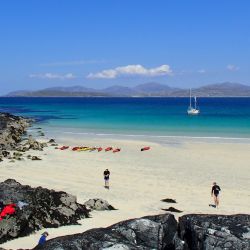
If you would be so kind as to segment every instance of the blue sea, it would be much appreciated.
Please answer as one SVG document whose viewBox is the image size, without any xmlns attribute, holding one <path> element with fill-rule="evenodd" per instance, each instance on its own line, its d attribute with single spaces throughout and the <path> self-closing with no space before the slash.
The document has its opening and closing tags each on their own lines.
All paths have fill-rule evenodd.
<svg viewBox="0 0 250 250">
<path fill-rule="evenodd" d="M 35 118 L 37 122 L 35 126 L 42 127 L 45 131 L 50 132 L 80 134 L 110 135 L 172 137 L 195 137 L 214 138 L 218 137 L 229 138 L 250 138 L 250 98 L 198 98 L 198 104 L 202 114 L 195 116 L 188 116 L 186 111 L 189 104 L 189 98 L 20 98 L 13 98 L 2 97 L 0 100 L 0 111 Z"/>
</svg>

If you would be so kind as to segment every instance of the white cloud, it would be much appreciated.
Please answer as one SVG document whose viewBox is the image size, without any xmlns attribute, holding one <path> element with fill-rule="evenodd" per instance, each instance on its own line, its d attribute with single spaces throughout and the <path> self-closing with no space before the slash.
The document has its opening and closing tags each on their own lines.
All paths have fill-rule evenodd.
<svg viewBox="0 0 250 250">
<path fill-rule="evenodd" d="M 229 64 L 228 66 L 227 64 L 227 69 L 230 71 L 238 71 L 239 69 L 239 67 L 235 65 Z"/>
<path fill-rule="evenodd" d="M 157 76 L 168 75 L 172 75 L 172 70 L 171 70 L 169 65 L 162 65 L 158 67 L 154 68 L 147 69 L 141 65 L 129 65 L 125 66 L 117 67 L 113 69 L 104 70 L 100 72 L 95 73 L 91 73 L 86 77 L 88 78 L 92 78 L 109 79 L 113 79 L 118 77 L 121 76 L 135 75 L 142 76 L 150 76 L 148 77 Z"/>
<path fill-rule="evenodd" d="M 30 74 L 29 77 L 32 78 L 48 79 L 53 80 L 66 80 L 75 79 L 76 77 L 71 73 L 63 74 L 47 73 L 41 73 L 37 74 Z"/>
</svg>

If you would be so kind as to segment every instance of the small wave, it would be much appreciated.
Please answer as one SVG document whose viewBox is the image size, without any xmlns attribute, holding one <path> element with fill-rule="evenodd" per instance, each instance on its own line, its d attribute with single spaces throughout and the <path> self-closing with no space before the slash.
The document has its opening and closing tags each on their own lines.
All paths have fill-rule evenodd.
<svg viewBox="0 0 250 250">
<path fill-rule="evenodd" d="M 84 135 L 107 136 L 113 136 L 132 137 L 136 137 L 155 138 L 162 138 L 183 139 L 209 139 L 216 140 L 245 140 L 250 141 L 250 138 L 244 137 L 230 137 L 212 136 L 194 136 L 176 135 L 155 135 L 137 134 L 128 134 L 110 133 L 102 133 L 84 132 L 79 132 L 65 131 L 61 133 L 67 134 Z"/>
</svg>

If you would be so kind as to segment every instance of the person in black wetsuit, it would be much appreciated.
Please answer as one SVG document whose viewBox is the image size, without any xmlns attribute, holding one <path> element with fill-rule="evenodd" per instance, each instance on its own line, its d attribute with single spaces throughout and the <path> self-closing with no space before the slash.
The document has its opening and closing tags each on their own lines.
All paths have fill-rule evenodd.
<svg viewBox="0 0 250 250">
<path fill-rule="evenodd" d="M 215 207 L 217 207 L 218 209 L 219 203 L 219 194 L 221 190 L 219 186 L 218 186 L 216 182 L 214 182 L 212 188 L 211 192 L 211 196 L 215 198 L 214 199 Z"/>
<path fill-rule="evenodd" d="M 104 175 L 105 187 L 105 188 L 109 189 L 109 181 L 110 171 L 107 169 L 106 169 L 103 174 Z"/>
</svg>

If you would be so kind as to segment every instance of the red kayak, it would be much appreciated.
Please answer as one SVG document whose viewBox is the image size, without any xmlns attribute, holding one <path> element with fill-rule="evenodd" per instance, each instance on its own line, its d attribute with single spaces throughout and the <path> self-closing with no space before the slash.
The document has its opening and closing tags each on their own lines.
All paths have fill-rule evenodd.
<svg viewBox="0 0 250 250">
<path fill-rule="evenodd" d="M 141 151 L 145 151 L 150 149 L 150 147 L 145 147 L 141 148 Z"/>
<path fill-rule="evenodd" d="M 108 151 L 110 151 L 114 148 L 110 147 L 108 147 L 104 150 L 107 152 Z"/>
<path fill-rule="evenodd" d="M 69 147 L 69 146 L 63 146 L 58 149 L 63 150 L 70 148 Z"/>
<path fill-rule="evenodd" d="M 98 152 L 102 151 L 102 149 L 104 148 L 101 147 L 97 148 Z"/>
<path fill-rule="evenodd" d="M 115 150 L 114 148 L 113 153 L 120 152 L 122 150 L 119 148 L 116 149 Z"/>
<path fill-rule="evenodd" d="M 73 147 L 72 150 L 75 151 L 79 149 L 81 147 Z"/>
</svg>

